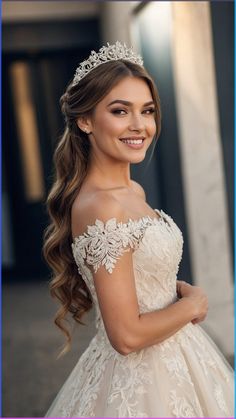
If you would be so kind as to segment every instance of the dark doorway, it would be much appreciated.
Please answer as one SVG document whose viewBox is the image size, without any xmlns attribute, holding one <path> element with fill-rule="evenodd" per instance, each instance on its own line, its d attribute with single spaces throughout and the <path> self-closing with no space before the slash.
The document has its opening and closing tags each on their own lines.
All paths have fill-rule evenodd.
<svg viewBox="0 0 236 419">
<path fill-rule="evenodd" d="M 11 263 L 3 263 L 3 276 L 8 279 L 31 278 L 41 277 L 48 273 L 42 254 L 43 232 L 48 222 L 45 206 L 45 200 L 52 181 L 52 158 L 54 147 L 63 130 L 63 119 L 60 112 L 59 99 L 71 78 L 79 62 L 86 57 L 90 50 L 98 47 L 99 33 L 98 21 L 94 19 L 85 25 L 85 21 L 53 23 L 54 32 L 50 23 L 6 25 L 3 29 L 3 71 L 2 75 L 3 95 L 2 103 L 3 113 L 3 195 L 7 204 L 3 218 L 3 224 L 8 221 L 5 231 L 3 242 L 11 251 Z M 85 26 L 90 28 L 90 35 L 85 37 L 82 30 Z M 47 30 L 50 35 L 45 37 Z M 19 32 L 21 36 L 17 38 Z"/>
</svg>

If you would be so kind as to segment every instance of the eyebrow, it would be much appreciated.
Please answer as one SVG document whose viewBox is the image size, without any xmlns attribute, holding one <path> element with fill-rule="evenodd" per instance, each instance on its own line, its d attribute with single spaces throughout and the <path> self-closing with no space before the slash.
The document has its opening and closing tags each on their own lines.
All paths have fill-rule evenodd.
<svg viewBox="0 0 236 419">
<path fill-rule="evenodd" d="M 132 106 L 132 102 L 127 101 L 119 99 L 117 99 L 113 101 L 108 104 L 107 106 L 110 106 L 116 103 L 122 104 L 128 106 Z M 143 104 L 145 105 L 142 106 L 146 107 L 144 106 L 154 105 L 154 101 L 150 101 Z"/>
</svg>

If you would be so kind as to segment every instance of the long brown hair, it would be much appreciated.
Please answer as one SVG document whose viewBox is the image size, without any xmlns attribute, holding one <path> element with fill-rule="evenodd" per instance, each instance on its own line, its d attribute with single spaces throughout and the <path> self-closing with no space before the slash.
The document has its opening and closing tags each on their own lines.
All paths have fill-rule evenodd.
<svg viewBox="0 0 236 419">
<path fill-rule="evenodd" d="M 66 335 L 66 344 L 62 353 L 67 351 L 70 347 L 71 341 L 71 334 L 65 325 L 66 317 L 70 313 L 75 321 L 81 323 L 81 319 L 84 313 L 92 308 L 92 299 L 88 288 L 78 272 L 71 250 L 72 237 L 71 230 L 71 208 L 87 173 L 90 153 L 90 144 L 86 135 L 77 125 L 78 117 L 92 114 L 96 106 L 120 80 L 128 76 L 142 78 L 149 86 L 155 106 L 156 134 L 156 141 L 159 136 L 161 127 L 161 113 L 159 96 L 153 81 L 144 68 L 138 65 L 125 60 L 119 60 L 105 63 L 92 70 L 89 74 L 76 85 L 69 84 L 60 101 L 62 112 L 65 118 L 66 127 L 63 135 L 54 153 L 55 179 L 47 200 L 47 207 L 51 222 L 45 233 L 44 256 L 53 272 L 53 278 L 50 284 L 51 295 L 59 299 L 61 306 L 56 314 L 55 323 Z"/>
</svg>

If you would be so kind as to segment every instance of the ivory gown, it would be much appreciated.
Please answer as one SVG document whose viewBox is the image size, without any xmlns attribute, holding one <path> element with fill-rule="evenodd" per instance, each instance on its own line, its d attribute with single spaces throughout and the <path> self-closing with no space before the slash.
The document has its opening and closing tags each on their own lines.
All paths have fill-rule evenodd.
<svg viewBox="0 0 236 419">
<path fill-rule="evenodd" d="M 96 272 L 102 264 L 111 274 L 117 261 L 125 251 L 133 250 L 133 263 L 136 289 L 140 313 L 161 309 L 176 300 L 176 278 L 182 255 L 183 239 L 181 232 L 170 216 L 156 209 L 157 216 L 152 218 L 148 216 L 122 223 L 113 218 L 104 223 L 96 219 L 94 226 L 88 226 L 87 232 L 76 238 L 72 245 L 73 254 L 79 271 L 90 290 L 96 310 L 96 319 L 97 333 L 81 357 L 47 413 L 45 417 L 134 417 L 179 418 L 190 417 L 225 418 L 233 417 L 233 371 L 210 338 L 199 325 L 188 324 L 171 337 L 160 343 L 124 356 L 115 351 L 109 342 L 100 313 L 92 273 L 92 269 Z M 90 271 L 85 262 L 92 267 Z"/>
</svg>

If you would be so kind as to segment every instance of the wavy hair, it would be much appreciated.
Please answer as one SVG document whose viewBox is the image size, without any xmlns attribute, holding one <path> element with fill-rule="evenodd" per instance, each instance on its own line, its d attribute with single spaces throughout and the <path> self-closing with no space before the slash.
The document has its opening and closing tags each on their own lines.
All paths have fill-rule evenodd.
<svg viewBox="0 0 236 419">
<path fill-rule="evenodd" d="M 56 148 L 54 155 L 54 164 L 55 172 L 53 184 L 47 199 L 47 208 L 51 222 L 45 232 L 43 252 L 46 261 L 52 270 L 53 277 L 50 283 L 50 293 L 60 301 L 61 305 L 56 314 L 55 323 L 65 335 L 66 341 L 64 348 L 60 354 L 61 355 L 69 350 L 71 345 L 71 334 L 66 324 L 67 317 L 70 313 L 75 321 L 82 324 L 81 319 L 84 313 L 92 308 L 92 298 L 88 288 L 78 272 L 71 250 L 72 237 L 71 228 L 71 211 L 72 205 L 80 189 L 88 170 L 91 146 L 87 136 L 77 125 L 78 117 L 92 115 L 96 106 L 110 91 L 119 81 L 128 76 L 142 78 L 149 86 L 155 106 L 156 134 L 156 141 L 159 137 L 161 126 L 161 115 L 159 95 L 152 79 L 143 67 L 125 60 L 109 61 L 94 69 L 74 87 L 71 82 L 60 100 L 62 112 L 65 118 L 65 130 Z"/>
</svg>

